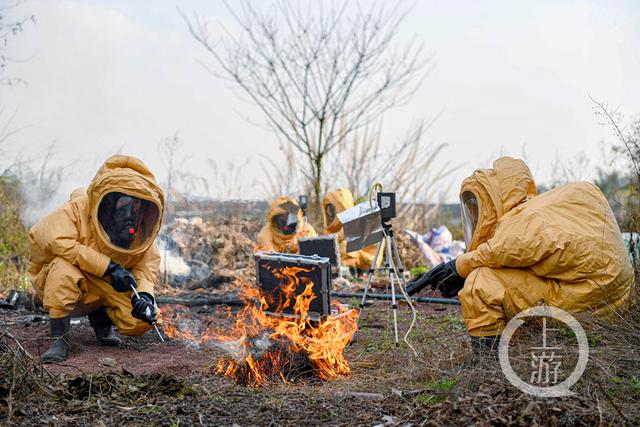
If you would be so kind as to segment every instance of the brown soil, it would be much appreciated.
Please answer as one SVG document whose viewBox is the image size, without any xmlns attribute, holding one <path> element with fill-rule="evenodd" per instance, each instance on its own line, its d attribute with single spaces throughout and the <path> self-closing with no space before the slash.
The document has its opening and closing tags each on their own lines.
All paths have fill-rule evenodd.
<svg viewBox="0 0 640 427">
<path fill-rule="evenodd" d="M 518 391 L 506 381 L 495 360 L 485 358 L 478 364 L 473 363 L 465 328 L 456 306 L 419 305 L 418 327 L 409 336 L 409 342 L 416 348 L 417 356 L 403 341 L 398 349 L 394 348 L 391 330 L 391 310 L 387 302 L 377 302 L 366 310 L 361 329 L 345 352 L 353 373 L 348 377 L 327 381 L 304 377 L 285 383 L 278 382 L 256 389 L 236 385 L 233 380 L 212 374 L 212 367 L 216 358 L 223 355 L 219 350 L 208 348 L 196 350 L 174 341 L 159 345 L 156 335 L 150 333 L 140 338 L 127 338 L 122 348 L 105 348 L 94 345 L 90 327 L 85 323 L 73 326 L 71 357 L 62 365 L 45 366 L 54 376 L 42 385 L 25 389 L 16 384 L 12 398 L 7 397 L 0 381 L 0 421 L 10 414 L 12 424 L 21 425 L 318 425 L 606 425 L 635 423 L 640 412 L 635 384 L 626 380 L 638 372 L 638 363 L 624 364 L 626 372 L 609 363 L 606 368 L 622 378 L 613 384 L 599 374 L 605 355 L 618 347 L 604 339 L 602 350 L 594 349 L 594 361 L 577 387 L 577 395 L 571 398 L 537 399 Z M 0 331 L 6 329 L 35 356 L 47 346 L 47 328 L 44 322 L 31 322 L 30 314 L 5 311 L 0 312 Z M 411 312 L 402 305 L 399 318 L 401 338 L 409 323 Z M 191 313 L 203 319 L 216 318 L 206 308 L 197 308 Z M 44 377 L 35 361 L 31 382 Z M 103 357 L 115 359 L 117 366 L 101 366 Z"/>
<path fill-rule="evenodd" d="M 166 342 L 162 343 L 153 329 L 141 337 L 122 337 L 123 343 L 117 347 L 100 346 L 95 340 L 93 330 L 86 318 L 77 318 L 72 320 L 70 337 L 71 349 L 69 357 L 64 363 L 46 365 L 47 370 L 54 374 L 77 375 L 110 372 L 127 372 L 133 374 L 146 374 L 159 373 L 183 376 L 209 373 L 219 353 L 212 348 L 196 348 L 169 338 L 161 331 Z M 0 329 L 6 329 L 35 357 L 40 357 L 49 346 L 48 323 L 46 316 L 32 313 L 27 311 L 1 310 L 0 315 Z M 444 315 L 459 311 L 457 306 L 434 305 L 421 305 L 421 315 Z M 215 308 L 191 308 L 192 316 L 208 322 L 212 317 L 218 317 L 217 322 L 224 322 L 215 312 Z M 372 318 L 377 318 L 380 310 L 388 310 L 388 304 L 376 301 L 373 306 L 367 308 L 363 317 L 365 323 L 370 312 Z M 380 328 L 381 324 L 375 323 L 374 328 Z"/>
<path fill-rule="evenodd" d="M 70 355 L 64 363 L 47 365 L 47 369 L 52 373 L 57 374 L 79 375 L 93 373 L 126 371 L 133 374 L 150 373 L 168 373 L 182 376 L 202 371 L 210 362 L 211 356 L 200 350 L 189 349 L 176 342 L 161 344 L 154 332 L 138 338 L 123 337 L 123 344 L 118 347 L 99 346 L 95 340 L 93 330 L 86 319 L 74 319 L 74 323 L 80 322 L 72 325 L 70 337 L 71 347 Z M 32 315 L 22 315 L 16 312 L 5 311 L 0 319 L 0 325 L 12 324 L 7 329 L 34 357 L 39 357 L 49 346 L 48 323 L 44 321 L 32 321 Z M 112 359 L 116 365 L 111 366 L 112 361 L 107 359 Z"/>
</svg>

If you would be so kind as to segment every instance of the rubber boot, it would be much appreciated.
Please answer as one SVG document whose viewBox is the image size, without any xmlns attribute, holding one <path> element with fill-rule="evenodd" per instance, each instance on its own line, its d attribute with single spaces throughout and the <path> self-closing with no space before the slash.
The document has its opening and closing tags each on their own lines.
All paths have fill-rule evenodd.
<svg viewBox="0 0 640 427">
<path fill-rule="evenodd" d="M 97 343 L 104 346 L 117 346 L 121 344 L 121 339 L 116 335 L 114 326 L 107 314 L 105 308 L 102 307 L 88 315 L 90 323 L 94 330 Z"/>
<path fill-rule="evenodd" d="M 42 363 L 50 363 L 63 362 L 66 358 L 69 352 L 68 336 L 70 328 L 70 316 L 60 318 L 50 318 L 50 335 L 53 341 L 48 350 L 42 355 Z"/>
<path fill-rule="evenodd" d="M 500 339 L 500 336 L 495 336 L 477 337 L 471 336 L 471 346 L 475 356 L 480 357 L 487 357 L 497 358 L 498 352 L 498 347 Z"/>
<path fill-rule="evenodd" d="M 472 356 L 464 362 L 459 365 L 444 371 L 446 375 L 455 375 L 469 369 L 477 369 L 485 367 L 490 367 L 498 358 L 498 347 L 500 336 L 478 337 L 470 336 L 471 340 Z"/>
</svg>

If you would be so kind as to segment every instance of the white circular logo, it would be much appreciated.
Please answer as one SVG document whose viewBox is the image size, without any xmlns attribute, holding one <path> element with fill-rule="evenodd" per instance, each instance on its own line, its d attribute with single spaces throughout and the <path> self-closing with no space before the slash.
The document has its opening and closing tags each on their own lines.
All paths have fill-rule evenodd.
<svg viewBox="0 0 640 427">
<path fill-rule="evenodd" d="M 499 360 L 502 371 L 511 384 L 525 392 L 538 397 L 560 397 L 574 394 L 570 389 L 581 377 L 587 365 L 589 349 L 586 333 L 577 320 L 569 313 L 556 307 L 548 306 L 536 306 L 521 312 L 509 321 L 500 339 L 499 348 Z M 532 373 L 531 382 L 526 382 L 521 379 L 512 368 L 509 358 L 509 343 L 515 331 L 526 322 L 521 319 L 530 317 L 543 317 L 543 347 L 535 347 L 539 354 L 532 352 L 532 365 L 540 368 Z M 547 346 L 546 337 L 546 321 L 547 317 L 559 321 L 567 325 L 575 334 L 578 344 L 578 360 L 574 370 L 565 380 L 559 383 L 549 380 L 550 375 L 557 380 L 557 375 L 560 364 L 560 357 L 555 354 L 556 347 Z M 532 383 L 551 383 L 555 384 L 548 386 L 539 386 Z"/>
</svg>

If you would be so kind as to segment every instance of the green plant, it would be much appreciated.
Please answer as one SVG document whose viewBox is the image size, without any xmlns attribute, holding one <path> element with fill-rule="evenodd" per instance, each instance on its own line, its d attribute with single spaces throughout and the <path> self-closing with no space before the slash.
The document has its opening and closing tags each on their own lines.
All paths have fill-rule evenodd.
<svg viewBox="0 0 640 427">
<path fill-rule="evenodd" d="M 414 278 L 419 276 L 425 273 L 430 270 L 430 267 L 428 266 L 417 266 L 410 269 L 411 275 Z"/>
<path fill-rule="evenodd" d="M 0 176 L 0 293 L 10 289 L 19 289 L 24 290 L 29 286 L 26 277 L 26 272 L 28 260 L 28 241 L 27 232 L 20 220 L 21 199 L 19 191 L 19 183 L 16 178 L 8 176 Z"/>
<path fill-rule="evenodd" d="M 443 324 L 446 324 L 452 328 L 452 332 L 464 332 L 467 330 L 463 318 L 458 314 L 451 313 L 441 318 Z"/>
<path fill-rule="evenodd" d="M 455 385 L 457 381 L 453 379 L 448 378 L 444 378 L 439 381 L 440 382 L 430 384 L 429 386 L 432 390 L 445 391 L 450 391 Z"/>
<path fill-rule="evenodd" d="M 421 394 L 416 398 L 416 402 L 422 405 L 428 405 L 437 403 L 441 402 L 444 398 L 435 395 L 427 394 Z"/>
</svg>

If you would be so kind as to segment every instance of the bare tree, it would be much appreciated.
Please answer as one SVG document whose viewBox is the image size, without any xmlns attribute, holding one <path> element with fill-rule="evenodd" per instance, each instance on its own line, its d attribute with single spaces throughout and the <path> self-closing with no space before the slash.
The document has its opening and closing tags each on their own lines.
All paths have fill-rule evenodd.
<svg viewBox="0 0 640 427">
<path fill-rule="evenodd" d="M 638 191 L 640 191 L 640 119 L 632 122 L 629 129 L 624 129 L 622 125 L 624 118 L 617 110 L 610 109 L 607 103 L 595 100 L 590 94 L 588 96 L 594 104 L 594 108 L 597 115 L 604 120 L 601 124 L 610 128 L 622 146 L 637 181 Z"/>
<path fill-rule="evenodd" d="M 166 168 L 166 180 L 164 188 L 166 195 L 166 206 L 165 211 L 167 214 L 174 213 L 175 208 L 174 204 L 176 197 L 176 182 L 178 178 L 179 172 L 178 168 L 184 164 L 185 159 L 177 157 L 183 145 L 177 132 L 171 136 L 163 139 L 158 143 L 158 150 Z"/>
<path fill-rule="evenodd" d="M 7 51 L 13 38 L 23 32 L 24 26 L 28 21 L 35 22 L 35 16 L 30 14 L 18 17 L 14 17 L 10 14 L 15 11 L 20 2 L 19 0 L 12 4 L 6 3 L 0 5 L 0 88 L 6 85 L 10 86 L 22 81 L 21 79 L 7 75 L 7 69 L 9 64 L 15 60 Z M 6 155 L 2 149 L 3 144 L 11 137 L 20 130 L 13 127 L 13 124 L 17 111 L 7 114 L 4 106 L 0 105 L 0 158 L 6 159 Z M 0 175 L 4 175 L 17 165 L 13 162 L 8 164 L 0 164 Z"/>
<path fill-rule="evenodd" d="M 247 1 L 237 8 L 226 5 L 241 30 L 239 36 L 228 32 L 220 44 L 213 39 L 209 22 L 197 16 L 190 20 L 183 15 L 193 37 L 210 52 L 222 71 L 213 75 L 227 79 L 239 87 L 263 112 L 269 127 L 304 156 L 306 173 L 310 178 L 316 205 L 320 203 L 324 162 L 331 151 L 345 143 L 350 135 L 376 121 L 390 108 L 405 103 L 422 81 L 427 60 L 423 59 L 421 45 L 411 42 L 401 48 L 396 48 L 393 43 L 406 13 L 392 3 L 383 2 L 375 3 L 367 10 L 358 5 L 354 16 L 348 16 L 347 7 L 351 2 L 330 3 L 319 2 L 312 7 L 307 3 L 282 0 L 265 10 L 257 10 Z"/>
<path fill-rule="evenodd" d="M 629 249 L 636 267 L 640 266 L 640 234 L 637 230 L 640 230 L 640 119 L 633 120 L 627 127 L 623 126 L 624 116 L 616 110 L 610 109 L 607 103 L 595 100 L 590 94 L 589 97 L 594 104 L 594 109 L 599 117 L 603 119 L 602 125 L 609 127 L 618 140 L 619 144 L 614 151 L 625 156 L 630 168 L 630 184 L 627 189 L 625 203 L 620 203 L 624 210 L 624 219 L 621 225 L 623 229 L 629 232 Z"/>
<path fill-rule="evenodd" d="M 35 17 L 32 13 L 16 17 L 11 16 L 11 12 L 15 11 L 22 1 L 16 0 L 13 4 L 6 3 L 0 6 L 0 84 L 7 85 L 11 85 L 21 81 L 19 78 L 7 76 L 5 73 L 9 64 L 16 59 L 7 53 L 8 46 L 12 38 L 23 32 L 25 24 L 29 22 L 35 23 Z"/>
<path fill-rule="evenodd" d="M 7 117 L 3 118 L 6 109 L 0 106 L 0 176 L 4 176 L 11 172 L 16 166 L 16 158 L 12 161 L 7 161 L 8 156 L 6 154 L 3 149 L 3 145 L 14 135 L 20 130 L 14 127 L 13 126 L 13 122 L 18 111 L 15 111 Z"/>
<path fill-rule="evenodd" d="M 358 198 L 366 197 L 369 190 L 375 183 L 380 182 L 385 189 L 396 192 L 400 202 L 398 217 L 403 226 L 415 229 L 425 229 L 434 220 L 443 197 L 448 189 L 444 181 L 447 176 L 456 169 L 447 162 L 443 162 L 439 157 L 446 144 L 429 144 L 424 135 L 435 120 L 417 122 L 394 144 L 385 144 L 385 151 L 380 141 L 380 127 L 372 130 L 366 128 L 361 135 L 355 134 L 353 139 L 338 149 L 333 156 L 333 169 L 340 172 L 334 179 L 351 189 Z"/>
<path fill-rule="evenodd" d="M 571 157 L 562 159 L 557 152 L 551 167 L 551 178 L 548 184 L 550 189 L 571 182 L 582 181 L 589 178 L 591 167 L 591 163 L 588 157 L 584 151 L 580 151 Z"/>
<path fill-rule="evenodd" d="M 264 174 L 264 180 L 262 185 L 264 194 L 269 201 L 277 196 L 290 193 L 292 188 L 308 193 L 313 192 L 309 178 L 304 169 L 299 167 L 300 161 L 293 147 L 289 144 L 281 144 L 280 148 L 285 159 L 280 163 L 268 157 L 263 157 L 260 163 L 261 168 Z"/>
<path fill-rule="evenodd" d="M 256 186 L 256 182 L 249 183 L 244 180 L 244 176 L 250 167 L 247 163 L 252 163 L 250 158 L 245 159 L 244 164 L 239 164 L 232 160 L 222 163 L 210 157 L 207 162 L 211 171 L 211 177 L 212 185 L 207 184 L 208 194 L 217 199 L 222 200 L 226 200 L 235 198 L 240 199 L 246 199 L 246 195 L 252 188 Z"/>
<path fill-rule="evenodd" d="M 210 190 L 207 180 L 203 177 L 192 172 L 184 166 L 190 157 L 183 154 L 184 144 L 177 131 L 173 136 L 162 139 L 158 145 L 158 150 L 166 169 L 166 179 L 163 185 L 166 196 L 165 205 L 165 211 L 166 215 L 175 215 L 178 208 L 185 211 L 188 216 L 191 210 L 192 196 L 201 189 L 206 193 Z"/>
</svg>

